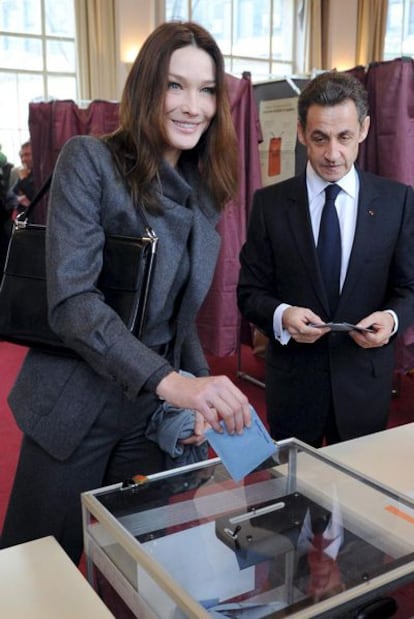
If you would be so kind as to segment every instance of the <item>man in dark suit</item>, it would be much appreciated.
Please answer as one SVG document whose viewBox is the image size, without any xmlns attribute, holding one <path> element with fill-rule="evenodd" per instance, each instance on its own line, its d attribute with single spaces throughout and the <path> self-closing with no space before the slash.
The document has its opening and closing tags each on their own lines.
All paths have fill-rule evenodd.
<svg viewBox="0 0 414 619">
<path fill-rule="evenodd" d="M 298 99 L 298 138 L 307 149 L 308 161 L 305 173 L 277 184 L 260 189 L 255 193 L 246 242 L 240 254 L 241 268 L 238 290 L 238 301 L 241 314 L 269 337 L 266 356 L 266 396 L 268 420 L 272 436 L 277 440 L 294 436 L 314 446 L 344 440 L 386 429 L 392 386 L 395 335 L 414 322 L 414 193 L 411 187 L 361 171 L 354 165 L 360 144 L 369 132 L 367 94 L 359 80 L 346 73 L 323 73 L 309 83 Z M 331 286 L 324 275 L 323 258 L 317 254 L 323 243 L 319 236 L 325 201 L 325 187 L 332 184 L 339 185 L 333 211 L 340 238 L 333 243 L 333 251 L 339 250 L 336 299 L 329 297 Z M 321 327 L 325 322 L 348 323 L 368 330 L 338 331 L 336 327 Z M 331 268 L 335 260 L 333 256 L 327 260 Z"/>
</svg>

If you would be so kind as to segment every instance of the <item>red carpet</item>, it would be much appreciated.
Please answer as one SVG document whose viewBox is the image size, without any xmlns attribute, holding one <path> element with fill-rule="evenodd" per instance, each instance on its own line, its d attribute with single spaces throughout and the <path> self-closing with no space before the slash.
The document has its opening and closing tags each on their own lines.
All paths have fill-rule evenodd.
<svg viewBox="0 0 414 619">
<path fill-rule="evenodd" d="M 0 460 L 0 529 L 3 521 L 17 461 L 19 447 L 21 438 L 21 434 L 16 425 L 7 404 L 6 398 L 25 355 L 26 350 L 24 348 L 5 343 L 0 341 L 0 435 L 1 439 Z"/>
</svg>

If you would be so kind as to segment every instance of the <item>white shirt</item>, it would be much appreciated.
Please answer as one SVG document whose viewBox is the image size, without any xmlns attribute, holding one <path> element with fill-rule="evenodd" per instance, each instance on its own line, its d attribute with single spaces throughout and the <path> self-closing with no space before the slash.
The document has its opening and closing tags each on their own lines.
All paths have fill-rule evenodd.
<svg viewBox="0 0 414 619">
<path fill-rule="evenodd" d="M 354 166 L 348 173 L 336 183 L 341 189 L 336 199 L 335 204 L 338 216 L 341 234 L 341 244 L 342 248 L 340 282 L 340 290 L 342 290 L 347 271 L 354 238 L 356 224 L 359 189 L 359 179 Z M 321 218 L 323 207 L 325 203 L 325 189 L 329 183 L 320 178 L 314 171 L 310 164 L 308 163 L 306 176 L 310 215 L 315 245 L 317 246 Z"/>
<path fill-rule="evenodd" d="M 341 234 L 341 246 L 342 251 L 340 281 L 340 290 L 342 290 L 347 271 L 355 233 L 358 206 L 359 190 L 359 178 L 354 165 L 349 172 L 336 183 L 341 189 L 336 199 L 335 204 L 338 216 Z M 306 171 L 306 180 L 310 215 L 315 246 L 317 246 L 321 217 L 325 199 L 325 189 L 328 183 L 316 174 L 308 161 Z M 275 337 L 281 344 L 287 344 L 290 339 L 290 334 L 282 326 L 282 314 L 290 305 L 283 302 L 276 308 L 273 319 L 273 326 Z M 398 330 L 398 320 L 394 311 L 388 310 L 394 318 L 394 325 L 393 334 Z"/>
</svg>

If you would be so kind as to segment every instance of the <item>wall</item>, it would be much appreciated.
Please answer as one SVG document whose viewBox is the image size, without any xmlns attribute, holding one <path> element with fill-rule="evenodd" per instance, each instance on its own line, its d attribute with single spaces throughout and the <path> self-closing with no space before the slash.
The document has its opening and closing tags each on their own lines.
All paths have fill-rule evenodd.
<svg viewBox="0 0 414 619">
<path fill-rule="evenodd" d="M 154 28 L 157 23 L 157 3 L 150 0 L 116 0 L 115 5 L 115 12 L 119 57 L 118 86 L 120 95 L 128 72 L 130 63 L 132 63 L 140 47 L 147 36 Z"/>
<path fill-rule="evenodd" d="M 357 28 L 358 0 L 330 0 L 329 5 L 328 32 L 329 30 L 327 57 L 329 69 L 335 68 L 339 70 L 346 70 L 354 67 L 356 63 L 356 46 Z"/>
</svg>

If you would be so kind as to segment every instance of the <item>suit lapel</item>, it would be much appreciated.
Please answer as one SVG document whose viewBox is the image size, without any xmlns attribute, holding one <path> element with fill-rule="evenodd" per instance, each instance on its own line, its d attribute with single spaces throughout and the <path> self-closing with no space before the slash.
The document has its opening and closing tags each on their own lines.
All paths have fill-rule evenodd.
<svg viewBox="0 0 414 619">
<path fill-rule="evenodd" d="M 303 261 L 304 267 L 307 272 L 309 280 L 312 284 L 316 295 L 320 303 L 327 313 L 329 312 L 329 307 L 326 293 L 321 274 L 312 231 L 312 226 L 310 217 L 305 174 L 298 176 L 297 181 L 292 187 L 292 191 L 288 196 L 288 201 L 287 216 L 292 234 L 296 242 L 297 250 Z"/>
<path fill-rule="evenodd" d="M 339 302 L 338 310 L 346 306 L 352 296 L 354 287 L 358 281 L 362 269 L 372 253 L 372 244 L 376 237 L 375 230 L 380 220 L 380 205 L 378 200 L 379 196 L 371 184 L 367 180 L 364 174 L 359 171 L 360 183 L 357 218 L 354 240 L 352 248 L 346 276 Z"/>
</svg>

